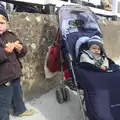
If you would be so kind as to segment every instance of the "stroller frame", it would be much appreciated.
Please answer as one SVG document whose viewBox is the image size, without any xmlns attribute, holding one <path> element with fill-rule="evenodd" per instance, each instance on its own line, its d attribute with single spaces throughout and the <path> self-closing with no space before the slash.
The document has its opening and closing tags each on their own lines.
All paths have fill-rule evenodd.
<svg viewBox="0 0 120 120">
<path fill-rule="evenodd" d="M 69 91 L 66 87 L 66 85 L 64 83 L 64 77 L 62 76 L 64 76 L 63 72 L 63 68 L 62 55 L 61 50 L 60 52 L 60 57 L 61 61 L 60 59 L 61 63 L 61 77 L 60 86 L 56 89 L 55 93 L 56 95 L 56 99 L 59 104 L 61 104 L 70 100 L 70 96 Z M 76 91 L 78 95 L 78 97 L 80 109 L 82 112 L 82 116 L 83 120 L 87 120 L 85 119 L 86 117 L 85 111 L 83 107 L 84 101 L 84 97 L 83 99 L 79 88 L 78 87 L 77 80 L 76 82 L 76 77 L 74 71 L 72 62 L 72 58 L 70 54 L 68 54 L 69 59 L 69 63 L 71 71 L 72 71 L 73 80 L 75 84 Z"/>
<path fill-rule="evenodd" d="M 70 100 L 70 96 L 69 91 L 66 87 L 65 83 L 64 85 L 64 79 L 63 68 L 63 64 L 62 60 L 63 62 L 62 52 L 60 49 L 60 54 L 61 68 L 61 78 L 60 85 L 55 92 L 56 96 L 56 99 L 59 104 L 61 104 Z M 78 95 L 78 97 L 80 109 L 82 112 L 82 116 L 83 120 L 87 120 L 85 119 L 86 117 L 85 111 L 83 107 L 84 101 L 84 97 L 83 99 L 79 88 L 78 87 L 78 86 L 74 70 L 73 65 L 73 61 L 72 56 L 68 53 L 67 52 L 67 56 L 69 63 L 68 63 L 70 67 L 70 69 L 72 73 L 72 77 L 74 85 L 74 86 L 76 89 L 76 91 Z M 60 41 L 62 38 L 60 34 L 60 36 Z"/>
</svg>

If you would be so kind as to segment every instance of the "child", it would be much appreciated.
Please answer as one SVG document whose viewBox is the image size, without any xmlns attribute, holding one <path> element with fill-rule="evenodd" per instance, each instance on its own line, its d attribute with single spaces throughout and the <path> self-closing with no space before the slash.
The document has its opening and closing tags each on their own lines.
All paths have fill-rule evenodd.
<svg viewBox="0 0 120 120">
<path fill-rule="evenodd" d="M 31 110 L 28 110 L 27 112 L 25 105 L 23 101 L 21 89 L 20 83 L 21 71 L 21 63 L 19 59 L 25 56 L 27 52 L 26 46 L 20 41 L 14 33 L 8 31 L 7 28 L 8 20 L 8 16 L 4 8 L 5 7 L 0 6 L 0 120 L 9 120 L 10 111 L 11 103 L 13 106 L 14 112 L 16 116 L 26 116 L 34 114 L 35 113 Z"/>
<path fill-rule="evenodd" d="M 88 49 L 89 50 L 83 51 L 82 55 L 81 53 L 80 62 L 87 62 L 92 64 L 98 67 L 103 70 L 105 70 L 109 67 L 107 58 L 104 56 L 103 42 L 101 38 L 97 36 L 95 36 L 91 38 L 88 42 Z"/>
</svg>

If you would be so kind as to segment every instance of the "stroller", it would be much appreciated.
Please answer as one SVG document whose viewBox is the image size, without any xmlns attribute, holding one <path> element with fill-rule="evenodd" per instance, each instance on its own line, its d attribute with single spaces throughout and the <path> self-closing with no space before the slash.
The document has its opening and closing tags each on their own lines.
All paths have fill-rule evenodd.
<svg viewBox="0 0 120 120">
<path fill-rule="evenodd" d="M 112 60 L 108 58 L 109 64 L 109 70 L 105 71 L 104 71 L 93 65 L 88 63 L 80 63 L 79 60 L 81 51 L 85 49 L 87 41 L 78 41 L 79 38 L 84 36 L 91 37 L 96 35 L 102 38 L 102 33 L 99 24 L 98 24 L 96 15 L 88 8 L 87 7 L 70 5 L 68 6 L 63 6 L 59 9 L 58 14 L 60 32 L 61 40 L 60 38 L 61 52 L 61 59 L 64 58 L 66 62 L 72 77 L 72 82 L 78 93 L 78 95 L 80 102 L 80 106 L 82 110 L 83 116 L 83 120 L 85 120 L 85 114 L 89 119 L 90 120 L 120 120 L 120 95 L 118 94 L 120 90 L 120 69 L 119 65 L 116 65 Z M 62 83 L 59 89 L 56 90 L 56 98 L 59 103 L 62 103 L 69 100 L 69 93 L 67 89 L 65 87 L 64 83 Z M 83 103 L 82 99 L 80 90 L 83 90 L 84 99 L 85 103 L 86 111 L 86 115 L 84 111 L 82 101 Z M 63 69 L 61 66 L 61 70 Z"/>
</svg>

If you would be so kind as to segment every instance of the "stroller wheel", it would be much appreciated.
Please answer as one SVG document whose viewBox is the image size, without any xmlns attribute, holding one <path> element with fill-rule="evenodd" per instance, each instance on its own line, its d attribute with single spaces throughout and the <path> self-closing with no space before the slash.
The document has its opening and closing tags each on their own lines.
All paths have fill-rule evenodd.
<svg viewBox="0 0 120 120">
<path fill-rule="evenodd" d="M 62 93 L 61 89 L 57 90 L 56 91 L 56 98 L 57 102 L 61 104 L 64 103 L 63 91 Z"/>
<path fill-rule="evenodd" d="M 66 88 L 64 88 L 64 101 L 66 102 L 70 100 L 70 94 L 68 89 Z"/>
</svg>

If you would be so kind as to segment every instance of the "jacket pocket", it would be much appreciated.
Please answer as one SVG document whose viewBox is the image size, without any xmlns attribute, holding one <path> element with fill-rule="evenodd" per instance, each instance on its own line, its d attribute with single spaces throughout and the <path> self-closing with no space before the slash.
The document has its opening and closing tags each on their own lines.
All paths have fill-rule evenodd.
<svg viewBox="0 0 120 120">
<path fill-rule="evenodd" d="M 11 62 L 6 62 L 0 65 L 0 84 L 2 84 L 8 81 L 12 80 L 16 78 L 16 70 L 14 64 Z"/>
<path fill-rule="evenodd" d="M 18 79 L 22 74 L 21 68 L 22 70 L 21 66 L 21 62 L 20 61 L 16 59 L 14 63 L 15 68 L 16 72 L 16 75 Z"/>
</svg>

